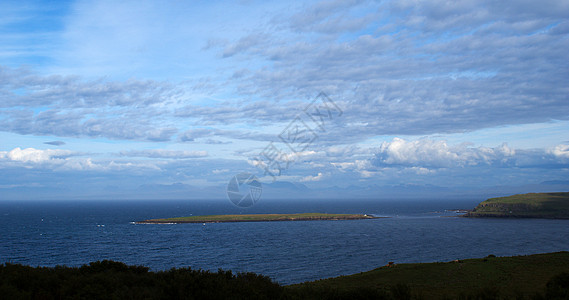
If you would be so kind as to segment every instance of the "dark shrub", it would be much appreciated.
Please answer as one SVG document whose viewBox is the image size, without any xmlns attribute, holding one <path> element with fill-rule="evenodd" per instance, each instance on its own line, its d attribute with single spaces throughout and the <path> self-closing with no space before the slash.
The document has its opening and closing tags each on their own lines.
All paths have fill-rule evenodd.
<svg viewBox="0 0 569 300">
<path fill-rule="evenodd" d="M 557 275 L 550 279 L 546 286 L 546 299 L 569 299 L 569 273 L 565 272 Z"/>
</svg>

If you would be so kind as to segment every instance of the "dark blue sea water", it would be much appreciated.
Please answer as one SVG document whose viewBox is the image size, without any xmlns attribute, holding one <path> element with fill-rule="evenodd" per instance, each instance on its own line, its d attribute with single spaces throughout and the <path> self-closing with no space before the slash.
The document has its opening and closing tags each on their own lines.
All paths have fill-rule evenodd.
<svg viewBox="0 0 569 300">
<path fill-rule="evenodd" d="M 484 257 L 490 254 L 505 256 L 569 250 L 569 220 L 513 219 L 472 219 L 449 217 L 457 214 L 444 209 L 473 208 L 479 201 L 336 201 L 261 202 L 250 210 L 240 210 L 225 201 L 159 201 L 23 202 L 0 202 L 0 262 L 7 262 L 46 266 L 62 265 L 77 266 L 96 260 L 111 259 L 134 265 L 145 265 L 154 270 L 187 267 L 215 270 L 219 268 L 236 271 L 250 271 L 266 275 L 283 284 L 287 284 L 367 271 L 393 261 L 398 263 L 446 261 L 465 258 Z M 382 219 L 349 221 L 272 222 L 162 225 L 137 225 L 130 222 L 153 218 L 226 213 L 268 213 L 283 213 L 302 212 L 365 213 L 391 217 Z"/>
</svg>

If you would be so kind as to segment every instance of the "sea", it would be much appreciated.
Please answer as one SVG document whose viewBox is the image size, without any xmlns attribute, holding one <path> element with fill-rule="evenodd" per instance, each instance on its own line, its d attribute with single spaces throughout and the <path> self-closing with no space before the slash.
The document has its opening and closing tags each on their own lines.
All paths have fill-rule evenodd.
<svg viewBox="0 0 569 300">
<path fill-rule="evenodd" d="M 480 200 L 433 199 L 417 200 L 297 200 L 261 201 L 255 206 L 246 209 L 235 207 L 227 199 L 211 200 L 45 201 L 0 201 L 0 263 L 16 263 L 34 266 L 78 266 L 105 259 L 123 262 L 129 265 L 144 265 L 155 271 L 186 267 L 215 271 L 219 269 L 263 274 L 284 285 L 358 273 L 383 266 L 389 263 L 445 262 L 460 259 L 485 257 L 491 254 L 498 256 L 524 255 L 569 250 L 569 220 L 525 219 L 483 219 L 461 218 L 457 209 L 472 209 Z M 364 213 L 386 218 L 363 220 L 185 224 L 134 224 L 147 219 L 196 215 L 266 213 L 299 213 L 303 212 L 342 213 Z"/>
</svg>

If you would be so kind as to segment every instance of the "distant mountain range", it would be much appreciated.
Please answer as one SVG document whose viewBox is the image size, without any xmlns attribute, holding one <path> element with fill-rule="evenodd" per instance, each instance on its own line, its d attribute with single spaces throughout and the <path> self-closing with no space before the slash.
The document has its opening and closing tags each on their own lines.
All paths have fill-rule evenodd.
<svg viewBox="0 0 569 300">
<path fill-rule="evenodd" d="M 453 188 L 431 185 L 408 184 L 388 185 L 375 184 L 364 186 L 351 185 L 347 186 L 313 187 L 300 183 L 285 181 L 277 181 L 270 183 L 263 183 L 262 188 L 261 201 L 272 199 L 412 199 L 481 199 L 533 192 L 560 192 L 569 190 L 569 181 L 545 181 L 540 183 L 528 185 L 461 188 Z M 67 189 L 60 187 L 16 187 L 8 189 L 2 189 L 0 200 L 20 200 L 23 194 L 33 195 L 34 199 L 62 200 L 69 199 L 205 199 L 227 199 L 226 185 L 199 186 L 182 183 L 174 183 L 172 184 L 145 184 L 131 187 L 113 186 Z"/>
</svg>

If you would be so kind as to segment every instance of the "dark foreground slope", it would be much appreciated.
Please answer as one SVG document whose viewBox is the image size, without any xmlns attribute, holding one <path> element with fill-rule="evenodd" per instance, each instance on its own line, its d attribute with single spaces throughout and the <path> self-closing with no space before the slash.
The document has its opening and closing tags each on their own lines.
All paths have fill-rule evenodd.
<svg viewBox="0 0 569 300">
<path fill-rule="evenodd" d="M 149 272 L 148 268 L 139 266 L 128 266 L 119 262 L 104 261 L 94 262 L 79 268 L 63 267 L 48 268 L 44 267 L 33 268 L 26 266 L 11 264 L 0 265 L 0 299 L 279 299 L 283 293 L 283 288 L 265 276 L 248 273 L 234 274 L 230 271 L 211 272 L 186 268 L 169 270 L 164 272 Z"/>
<path fill-rule="evenodd" d="M 36 268 L 14 264 L 0 265 L 0 299 L 7 299 L 517 299 L 569 299 L 569 252 L 512 257 L 490 257 L 482 259 L 470 259 L 458 262 L 414 264 L 397 264 L 362 273 L 283 287 L 264 276 L 251 273 L 234 274 L 228 271 L 211 272 L 186 268 L 151 273 L 146 267 L 126 265 L 122 263 L 109 261 L 95 262 L 78 268 L 64 267 L 47 268 L 42 266 Z"/>
<path fill-rule="evenodd" d="M 398 264 L 385 266 L 374 270 L 358 274 L 310 282 L 289 286 L 287 290 L 302 291 L 306 294 L 314 293 L 314 295 L 336 290 L 336 294 L 343 295 L 379 292 L 397 299 L 538 299 L 546 295 L 547 285 L 556 276 L 561 279 L 564 290 L 554 283 L 550 285 L 548 299 L 553 299 L 554 290 L 569 297 L 569 252 L 510 257 L 493 257 L 441 263 Z"/>
<path fill-rule="evenodd" d="M 548 218 L 569 219 L 569 193 L 566 192 L 562 193 L 537 193 L 521 194 L 505 197 L 491 198 L 480 203 L 472 212 L 468 212 L 464 217 L 494 217 L 517 218 Z"/>
</svg>

